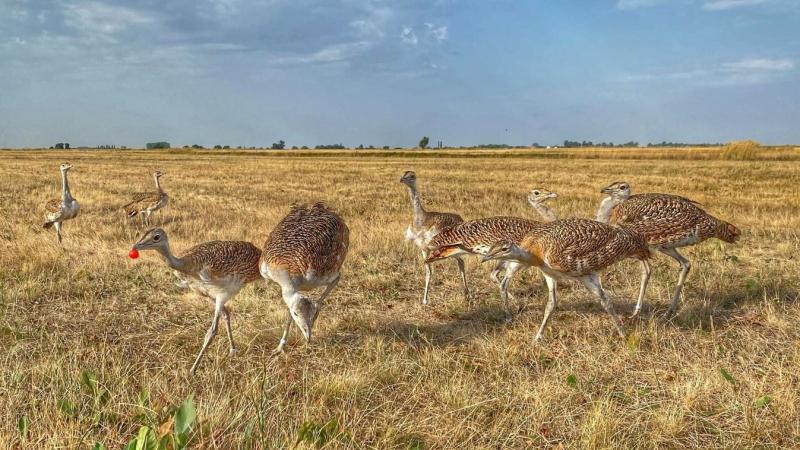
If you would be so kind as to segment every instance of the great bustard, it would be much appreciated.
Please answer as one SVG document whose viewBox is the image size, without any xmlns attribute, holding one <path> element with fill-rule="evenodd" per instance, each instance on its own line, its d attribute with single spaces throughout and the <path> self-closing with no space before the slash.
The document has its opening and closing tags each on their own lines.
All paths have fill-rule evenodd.
<svg viewBox="0 0 800 450">
<path fill-rule="evenodd" d="M 287 317 L 281 339 L 275 353 L 282 352 L 287 343 L 292 323 L 298 325 L 307 343 L 311 338 L 312 329 L 326 298 L 336 286 L 340 278 L 340 270 L 347 254 L 349 243 L 349 230 L 341 217 L 321 203 L 317 203 L 312 206 L 294 206 L 286 217 L 278 223 L 267 238 L 259 265 L 261 276 L 266 280 L 271 280 L 280 285 L 283 299 L 288 309 Z M 321 287 L 325 288 L 317 301 L 302 292 Z"/>
<path fill-rule="evenodd" d="M 428 245 L 431 239 L 442 231 L 463 222 L 463 218 L 457 214 L 428 211 L 424 209 L 416 184 L 417 178 L 413 171 L 406 171 L 399 181 L 408 186 L 413 212 L 413 221 L 408 227 L 405 234 L 407 240 L 412 241 L 421 251 L 424 259 L 428 259 Z M 463 285 L 465 300 L 469 301 L 469 291 L 467 283 L 464 260 L 456 255 L 455 259 L 461 274 Z M 422 304 L 427 306 L 432 270 L 430 263 L 425 262 L 425 283 Z"/>
<path fill-rule="evenodd" d="M 524 237 L 518 245 L 511 240 L 501 241 L 494 245 L 482 260 L 486 261 L 498 259 L 517 262 L 527 266 L 533 266 L 540 269 L 548 285 L 549 298 L 541 325 L 535 339 L 541 339 L 548 321 L 557 304 L 557 279 L 579 280 L 591 291 L 600 298 L 600 302 L 610 316 L 620 336 L 625 336 L 622 325 L 601 285 L 598 274 L 602 269 L 627 258 L 634 258 L 640 260 L 643 266 L 642 283 L 640 289 L 640 299 L 644 294 L 650 272 L 648 260 L 650 253 L 647 245 L 643 238 L 623 228 L 614 227 L 596 221 L 584 219 L 565 219 L 539 224 Z"/>
<path fill-rule="evenodd" d="M 156 186 L 156 191 L 134 193 L 131 198 L 132 201 L 122 207 L 128 217 L 131 218 L 138 215 L 142 218 L 142 213 L 144 222 L 149 223 L 150 214 L 166 206 L 168 202 L 168 196 L 161 186 L 160 179 L 164 174 L 158 170 L 153 173 Z"/>
<path fill-rule="evenodd" d="M 80 205 L 72 196 L 70 191 L 68 179 L 68 172 L 73 166 L 68 163 L 63 163 L 60 167 L 62 182 L 62 194 L 60 199 L 51 199 L 45 205 L 46 215 L 46 219 L 43 224 L 43 228 L 47 229 L 54 225 L 57 235 L 57 240 L 60 244 L 62 240 L 61 231 L 63 221 L 75 218 L 78 214 L 80 210 Z"/>
<path fill-rule="evenodd" d="M 537 212 L 541 217 L 544 222 L 550 222 L 558 220 L 558 216 L 546 203 L 547 200 L 556 198 L 559 196 L 555 193 L 546 189 L 537 187 L 532 189 L 527 199 L 529 203 Z"/>
<path fill-rule="evenodd" d="M 427 251 L 426 264 L 452 257 L 459 258 L 466 254 L 479 255 L 486 255 L 491 247 L 498 241 L 507 240 L 518 242 L 530 231 L 537 226 L 539 222 L 521 218 L 511 217 L 491 217 L 468 221 L 458 224 L 439 233 L 430 240 Z M 491 278 L 499 285 L 501 297 L 505 305 L 507 317 L 511 316 L 508 304 L 508 286 L 515 273 L 522 267 L 519 263 L 512 261 L 501 261 L 492 272 Z M 505 267 L 505 273 L 502 280 L 498 279 L 498 273 Z"/>
<path fill-rule="evenodd" d="M 231 315 L 225 304 L 247 284 L 259 279 L 258 263 L 262 251 L 249 242 L 239 241 L 210 241 L 192 247 L 181 257 L 175 257 L 171 251 L 166 232 L 159 228 L 147 230 L 142 237 L 132 248 L 130 258 L 137 258 L 139 250 L 155 250 L 162 256 L 168 266 L 172 268 L 179 281 L 177 285 L 182 288 L 187 288 L 196 293 L 211 300 L 214 304 L 214 312 L 211 325 L 207 332 L 202 346 L 190 370 L 194 373 L 206 350 L 215 336 L 220 316 L 224 314 L 231 355 L 237 350 L 232 336 Z"/>
<path fill-rule="evenodd" d="M 629 182 L 615 182 L 601 190 L 607 197 L 602 201 L 597 214 L 598 221 L 620 225 L 643 236 L 652 248 L 676 260 L 681 267 L 677 285 L 673 294 L 669 310 L 670 314 L 676 313 L 683 286 L 691 266 L 690 261 L 678 252 L 678 248 L 694 245 L 713 237 L 729 243 L 735 243 L 741 231 L 733 225 L 708 214 L 693 201 L 676 195 L 650 193 L 631 195 Z M 634 314 L 640 311 L 642 304 L 638 302 Z"/>
</svg>

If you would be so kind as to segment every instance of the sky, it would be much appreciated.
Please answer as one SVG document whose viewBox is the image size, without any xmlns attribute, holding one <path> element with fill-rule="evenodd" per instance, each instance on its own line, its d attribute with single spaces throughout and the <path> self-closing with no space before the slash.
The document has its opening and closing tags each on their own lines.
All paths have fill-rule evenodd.
<svg viewBox="0 0 800 450">
<path fill-rule="evenodd" d="M 141 147 L 147 142 L 167 140 L 174 146 L 191 145 L 267 146 L 281 139 L 294 146 L 324 144 L 414 146 L 423 135 L 452 146 L 495 143 L 556 145 L 566 139 L 623 142 L 721 142 L 750 138 L 767 144 L 800 143 L 800 0 L 481 0 L 88 0 L 0 0 L 0 147 L 40 147 L 68 141 L 74 146 L 111 145 Z"/>
</svg>

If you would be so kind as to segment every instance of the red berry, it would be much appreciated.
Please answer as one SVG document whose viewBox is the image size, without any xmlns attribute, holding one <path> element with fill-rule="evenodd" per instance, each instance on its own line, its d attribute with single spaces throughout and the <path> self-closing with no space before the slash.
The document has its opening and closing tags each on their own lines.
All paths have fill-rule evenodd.
<svg viewBox="0 0 800 450">
<path fill-rule="evenodd" d="M 133 248 L 129 253 L 129 257 L 132 259 L 136 259 L 139 257 L 139 253 L 137 249 Z"/>
</svg>

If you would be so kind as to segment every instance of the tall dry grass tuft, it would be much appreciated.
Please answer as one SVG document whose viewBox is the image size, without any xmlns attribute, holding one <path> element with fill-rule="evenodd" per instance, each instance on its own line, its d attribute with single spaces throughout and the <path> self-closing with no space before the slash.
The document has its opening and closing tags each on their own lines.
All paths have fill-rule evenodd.
<svg viewBox="0 0 800 450">
<path fill-rule="evenodd" d="M 738 161 L 758 159 L 759 155 L 764 151 L 764 149 L 759 142 L 752 140 L 744 140 L 740 141 L 732 141 L 728 143 L 722 148 L 721 157 L 726 160 L 734 160 Z"/>
</svg>

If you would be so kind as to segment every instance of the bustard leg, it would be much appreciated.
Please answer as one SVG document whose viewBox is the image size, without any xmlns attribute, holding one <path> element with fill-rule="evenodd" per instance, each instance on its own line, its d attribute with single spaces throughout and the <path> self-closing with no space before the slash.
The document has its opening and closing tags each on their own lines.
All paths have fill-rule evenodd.
<svg viewBox="0 0 800 450">
<path fill-rule="evenodd" d="M 287 316 L 282 336 L 278 346 L 272 353 L 274 356 L 283 352 L 285 347 L 288 342 L 288 338 L 291 328 L 293 321 L 291 313 L 287 308 Z"/>
<path fill-rule="evenodd" d="M 649 280 L 651 273 L 651 268 L 648 260 L 641 260 L 642 266 L 642 273 L 639 294 L 635 308 L 633 314 L 628 318 L 635 318 L 640 312 L 643 305 L 646 290 Z"/>
<path fill-rule="evenodd" d="M 682 255 L 675 249 L 661 249 L 662 253 L 666 254 L 676 260 L 681 265 L 681 271 L 679 275 L 678 283 L 673 294 L 669 311 L 669 315 L 674 315 L 677 311 L 679 302 L 684 284 L 687 276 L 691 268 L 691 262 Z"/>
<path fill-rule="evenodd" d="M 62 225 L 61 222 L 54 222 L 54 226 L 56 231 L 57 242 L 60 244 L 62 243 L 62 239 L 61 230 Z"/>
<path fill-rule="evenodd" d="M 429 288 L 432 272 L 432 268 L 430 264 L 426 263 L 425 266 L 425 280 L 423 297 L 422 302 L 423 305 L 428 305 L 428 300 Z"/>
<path fill-rule="evenodd" d="M 611 302 L 607 297 L 605 292 L 601 286 L 598 275 L 595 273 L 581 277 L 580 280 L 587 288 L 600 298 L 600 301 L 602 305 L 611 318 L 619 334 L 623 339 L 626 337 L 620 320 L 615 311 Z"/>
<path fill-rule="evenodd" d="M 509 299 L 513 299 L 508 290 L 509 285 L 516 272 L 521 268 L 521 265 L 517 263 L 509 263 L 506 267 L 506 272 L 500 284 L 500 290 L 502 301 L 503 299 L 506 315 L 506 321 L 510 322 L 512 318 L 512 315 L 509 303 Z"/>
<path fill-rule="evenodd" d="M 548 287 L 548 301 L 546 305 L 542 322 L 536 335 L 533 341 L 538 341 L 542 339 L 546 326 L 553 312 L 557 305 L 557 280 L 553 277 L 542 272 Z"/>
<path fill-rule="evenodd" d="M 465 268 L 465 264 L 463 259 L 457 256 L 455 259 L 461 274 L 463 285 L 465 302 L 470 303 L 470 294 L 468 286 Z"/>
<path fill-rule="evenodd" d="M 226 330 L 229 342 L 229 354 L 234 354 L 237 350 L 232 334 L 231 314 L 227 307 L 223 306 L 222 312 L 226 322 Z"/>
<path fill-rule="evenodd" d="M 490 277 L 493 281 L 499 285 L 500 285 L 502 281 L 499 277 L 500 272 L 505 268 L 505 261 L 502 261 L 502 260 L 497 263 L 495 267 L 492 271 L 490 275 Z"/>
<path fill-rule="evenodd" d="M 215 300 L 215 307 L 211 325 L 206 334 L 204 340 L 204 342 L 197 356 L 195 361 L 190 370 L 193 375 L 207 348 L 217 333 L 217 328 L 221 313 L 224 308 L 225 298 L 221 297 Z"/>
</svg>

